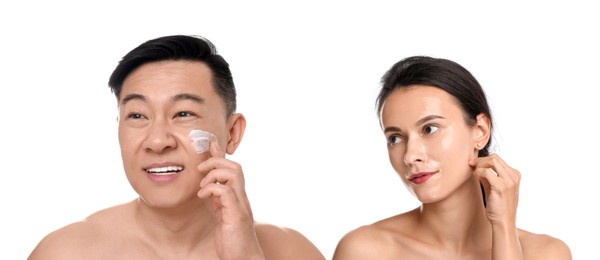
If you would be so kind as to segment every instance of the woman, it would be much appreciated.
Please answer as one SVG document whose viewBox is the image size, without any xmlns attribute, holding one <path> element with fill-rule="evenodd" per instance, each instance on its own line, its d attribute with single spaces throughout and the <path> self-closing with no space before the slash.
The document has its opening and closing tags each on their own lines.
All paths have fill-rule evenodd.
<svg viewBox="0 0 600 260">
<path fill-rule="evenodd" d="M 520 172 L 512 168 L 497 155 L 489 153 L 492 125 L 491 113 L 483 90 L 475 78 L 462 66 L 450 60 L 418 56 L 404 59 L 395 64 L 382 78 L 383 86 L 377 99 L 377 110 L 386 139 L 390 162 L 408 189 L 421 202 L 421 206 L 413 210 L 357 228 L 344 236 L 337 246 L 333 260 L 357 259 L 571 259 L 570 249 L 562 240 L 546 235 L 535 234 L 516 227 L 516 215 L 518 200 Z"/>
</svg>

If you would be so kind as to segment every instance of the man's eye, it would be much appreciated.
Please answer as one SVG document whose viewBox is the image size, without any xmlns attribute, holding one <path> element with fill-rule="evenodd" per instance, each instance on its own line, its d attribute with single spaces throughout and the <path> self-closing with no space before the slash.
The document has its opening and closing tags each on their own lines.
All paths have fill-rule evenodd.
<svg viewBox="0 0 600 260">
<path fill-rule="evenodd" d="M 180 111 L 182 112 L 178 112 L 175 117 L 188 117 L 193 115 L 193 113 L 185 111 Z"/>
<path fill-rule="evenodd" d="M 142 119 L 145 117 L 141 114 L 135 113 L 130 113 L 127 117 L 127 118 L 136 119 Z"/>
<path fill-rule="evenodd" d="M 423 132 L 426 134 L 432 134 L 438 131 L 439 129 L 439 127 L 434 125 L 428 125 L 424 127 Z"/>
</svg>

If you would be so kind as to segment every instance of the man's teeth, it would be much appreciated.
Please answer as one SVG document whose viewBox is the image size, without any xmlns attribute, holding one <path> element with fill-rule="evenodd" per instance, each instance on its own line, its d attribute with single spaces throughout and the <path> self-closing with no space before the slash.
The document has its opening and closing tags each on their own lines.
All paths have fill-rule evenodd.
<svg viewBox="0 0 600 260">
<path fill-rule="evenodd" d="M 146 170 L 148 173 L 156 175 L 163 175 L 174 174 L 179 172 L 183 170 L 183 167 L 179 166 L 165 166 L 167 167 L 150 168 Z"/>
</svg>

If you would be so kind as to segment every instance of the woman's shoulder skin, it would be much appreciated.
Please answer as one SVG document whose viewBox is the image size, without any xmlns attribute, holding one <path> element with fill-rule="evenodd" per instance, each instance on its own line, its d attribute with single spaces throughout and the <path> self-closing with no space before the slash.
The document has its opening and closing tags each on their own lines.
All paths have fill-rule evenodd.
<svg viewBox="0 0 600 260">
<path fill-rule="evenodd" d="M 546 234 L 536 234 L 525 230 L 519 229 L 519 238 L 525 259 L 543 259 L 548 260 L 557 259 L 572 259 L 572 255 L 569 247 L 564 241 Z"/>
<path fill-rule="evenodd" d="M 410 228 L 415 225 L 414 211 L 392 217 L 367 225 L 362 226 L 347 233 L 339 242 L 334 253 L 333 260 L 374 259 L 395 259 L 399 256 L 420 255 L 423 251 L 431 253 L 432 248 L 422 243 L 415 234 L 420 231 Z M 572 259 L 570 250 L 566 243 L 559 239 L 545 234 L 537 234 L 520 229 L 518 234 L 525 259 L 568 260 Z"/>
<path fill-rule="evenodd" d="M 339 242 L 335 250 L 333 257 L 334 260 L 339 259 L 349 260 L 352 259 L 375 259 L 374 256 L 376 256 L 382 252 L 385 252 L 388 248 L 386 241 L 387 239 L 383 236 L 381 234 L 377 228 L 372 224 L 359 227 L 345 234 Z"/>
<path fill-rule="evenodd" d="M 364 225 L 353 230 L 344 235 L 336 247 L 333 259 L 347 260 L 356 259 L 388 259 L 400 254 L 407 248 L 405 246 L 410 239 L 409 235 L 406 234 L 410 232 L 409 227 L 413 221 L 411 217 L 412 211 L 384 219 L 368 225 Z"/>
<path fill-rule="evenodd" d="M 325 258 L 318 248 L 302 234 L 294 229 L 263 223 L 256 222 L 255 229 L 260 244 L 266 259 L 277 259 L 320 260 L 324 260 Z"/>
</svg>

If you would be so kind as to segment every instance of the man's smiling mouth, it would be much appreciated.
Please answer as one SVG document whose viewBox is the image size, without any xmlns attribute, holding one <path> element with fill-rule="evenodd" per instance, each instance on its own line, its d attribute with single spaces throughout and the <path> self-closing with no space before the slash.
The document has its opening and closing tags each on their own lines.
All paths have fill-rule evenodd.
<svg viewBox="0 0 600 260">
<path fill-rule="evenodd" d="M 146 172 L 150 174 L 157 175 L 165 175 L 176 174 L 182 171 L 183 171 L 184 168 L 181 166 L 167 166 L 165 167 L 160 167 L 150 168 L 146 169 Z"/>
</svg>

